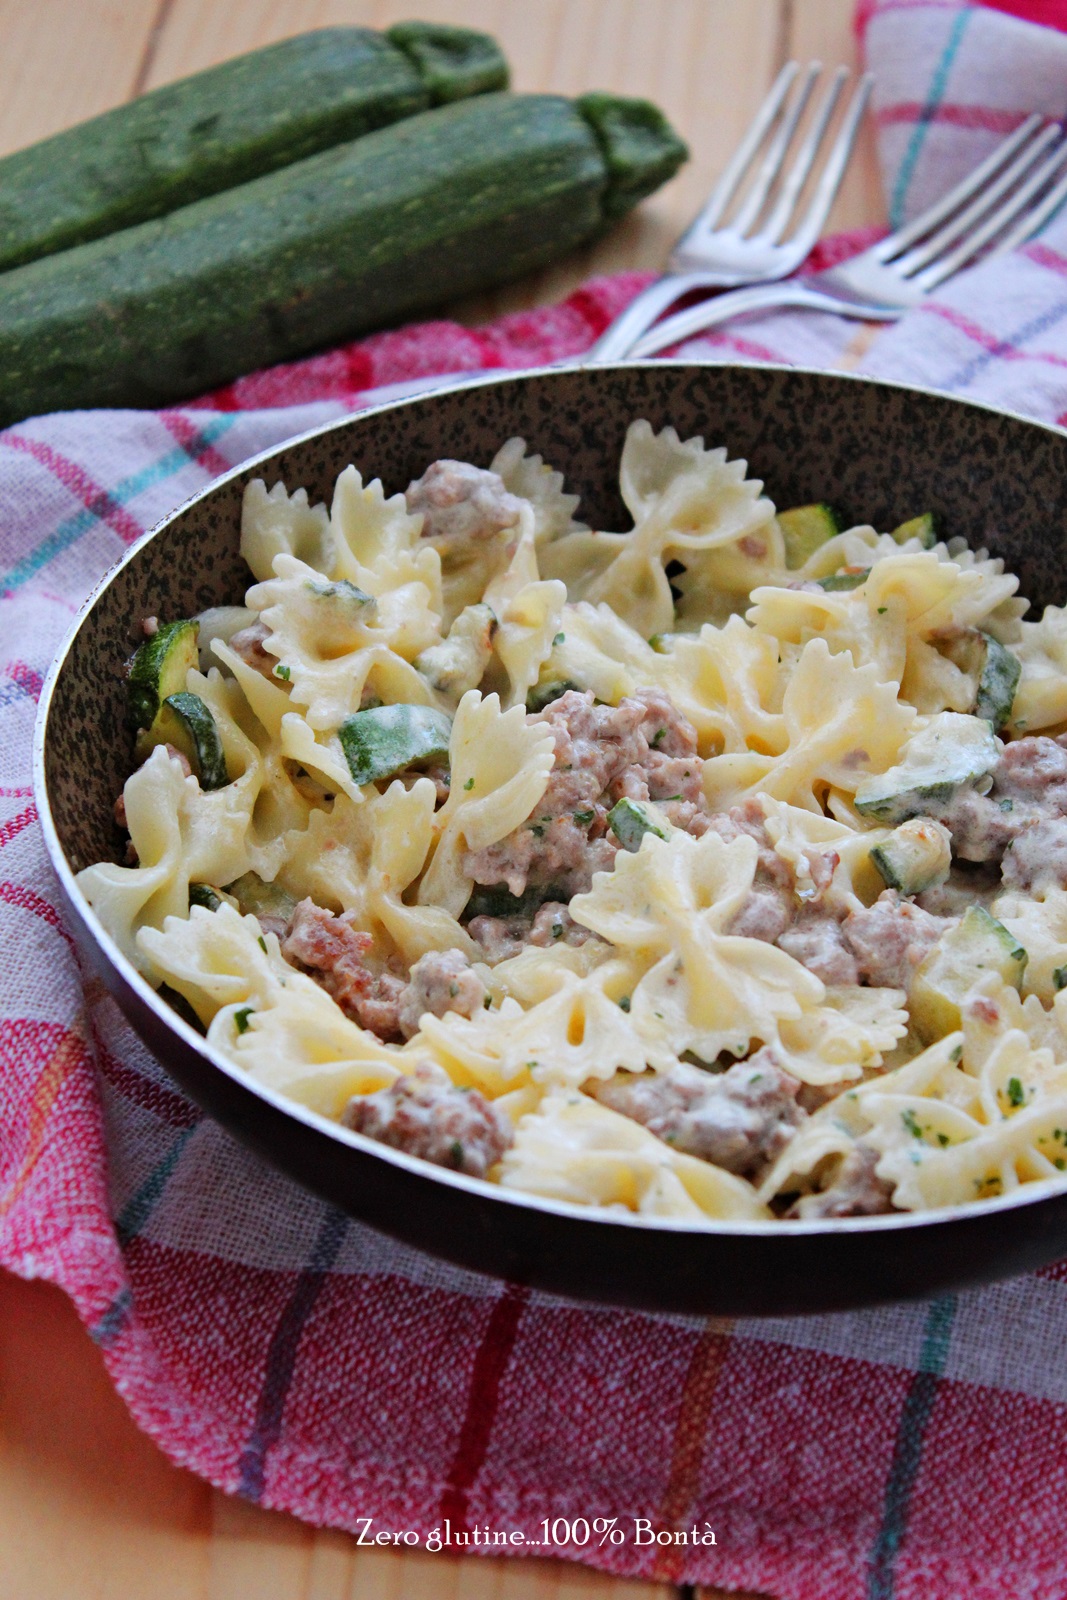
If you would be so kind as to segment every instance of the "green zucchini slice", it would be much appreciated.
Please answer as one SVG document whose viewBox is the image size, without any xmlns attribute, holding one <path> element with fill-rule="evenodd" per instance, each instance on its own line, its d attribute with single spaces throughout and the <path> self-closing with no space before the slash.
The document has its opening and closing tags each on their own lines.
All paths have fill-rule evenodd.
<svg viewBox="0 0 1067 1600">
<path fill-rule="evenodd" d="M 224 787 L 229 781 L 221 740 L 211 710 L 199 696 L 185 691 L 168 696 L 164 701 L 150 728 L 138 735 L 137 754 L 142 758 L 151 749 L 161 744 L 168 744 L 183 752 L 204 791 Z"/>
<path fill-rule="evenodd" d="M 947 881 L 951 864 L 951 835 L 942 824 L 931 818 L 915 817 L 901 824 L 889 838 L 869 852 L 871 860 L 889 888 L 895 889 L 905 896 L 915 895 Z"/>
<path fill-rule="evenodd" d="M 607 820 L 621 847 L 631 853 L 639 850 L 643 837 L 649 833 L 661 839 L 670 837 L 667 832 L 640 803 L 624 798 L 617 803 L 608 814 Z"/>
<path fill-rule="evenodd" d="M 407 704 L 393 704 L 363 710 L 346 719 L 339 730 L 339 738 L 354 782 L 359 785 L 390 777 L 411 767 L 448 760 L 451 720 L 447 715 L 430 707 Z"/>
<path fill-rule="evenodd" d="M 856 792 L 855 805 L 860 814 L 893 825 L 911 817 L 934 814 L 939 806 L 950 802 L 960 787 L 977 787 L 990 778 L 999 759 L 999 745 L 987 720 L 965 714 L 946 712 L 931 716 L 927 726 L 908 741 L 903 761 L 886 772 L 866 780 Z"/>
<path fill-rule="evenodd" d="M 998 732 L 1009 720 L 1022 669 L 1019 658 L 992 636 L 985 635 L 985 659 L 980 678 L 975 709 L 976 717 L 987 719 Z"/>
<path fill-rule="evenodd" d="M 202 883 L 189 883 L 189 904 L 190 908 L 197 906 L 213 912 L 219 909 L 223 902 L 220 896 L 212 886 Z"/>
<path fill-rule="evenodd" d="M 842 522 L 837 512 L 825 502 L 795 507 L 779 513 L 777 519 L 785 542 L 786 566 L 790 569 L 800 568 L 820 546 L 842 531 Z"/>
<path fill-rule="evenodd" d="M 1027 953 L 1005 926 L 981 907 L 970 906 L 958 924 L 944 935 L 916 971 L 909 992 L 909 1010 L 912 1022 L 926 1041 L 942 1037 L 960 1027 L 962 1002 L 975 985 L 990 972 L 998 972 L 1008 984 L 1019 989 L 1028 960 Z"/>
<path fill-rule="evenodd" d="M 856 589 L 864 584 L 869 576 L 871 570 L 867 568 L 857 572 L 846 571 L 833 574 L 818 580 L 819 585 L 825 592 L 837 592 L 850 591 Z"/>
<path fill-rule="evenodd" d="M 135 729 L 150 729 L 164 698 L 185 690 L 188 671 L 198 666 L 198 643 L 199 623 L 194 620 L 183 620 L 162 625 L 139 647 L 130 665 L 128 675 L 128 723 Z"/>
<path fill-rule="evenodd" d="M 892 530 L 891 537 L 899 544 L 903 544 L 913 539 L 919 539 L 924 549 L 931 549 L 938 541 L 938 532 L 934 513 L 926 512 L 899 525 Z"/>
</svg>

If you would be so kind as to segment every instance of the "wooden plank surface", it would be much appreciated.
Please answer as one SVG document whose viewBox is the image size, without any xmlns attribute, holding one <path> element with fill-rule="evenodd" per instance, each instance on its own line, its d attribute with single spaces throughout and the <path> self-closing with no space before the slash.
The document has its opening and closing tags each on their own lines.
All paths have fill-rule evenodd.
<svg viewBox="0 0 1067 1600">
<path fill-rule="evenodd" d="M 469 321 L 560 298 L 592 272 L 657 268 L 713 181 L 783 61 L 791 57 L 853 62 L 852 0 L 224 0 L 0 0 L 0 153 L 31 142 L 154 86 L 294 32 L 339 21 L 381 27 L 410 15 L 483 27 L 499 37 L 513 65 L 515 88 L 572 93 L 595 87 L 649 96 L 662 106 L 691 145 L 692 160 L 679 176 L 599 244 L 537 278 L 451 309 Z M 669 1600 L 666 1586 L 620 1581 L 568 1563 L 357 1550 L 352 1540 L 229 1499 L 171 1463 L 135 1428 L 74 1312 L 57 1290 L 0 1274 L 0 1600 L 247 1600 L 453 1600 L 580 1600 Z M 866 130 L 830 220 L 831 229 L 883 220 L 872 138 Z"/>
</svg>

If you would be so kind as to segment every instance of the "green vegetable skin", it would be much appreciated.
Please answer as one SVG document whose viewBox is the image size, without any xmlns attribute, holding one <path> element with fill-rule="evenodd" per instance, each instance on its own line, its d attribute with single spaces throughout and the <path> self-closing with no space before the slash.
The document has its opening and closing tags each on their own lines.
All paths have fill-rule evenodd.
<svg viewBox="0 0 1067 1600">
<path fill-rule="evenodd" d="M 363 28 L 335 27 L 299 35 L 161 88 L 0 161 L 0 269 L 6 269 L 130 227 L 445 102 L 507 86 L 507 64 L 491 37 L 465 29 L 411 22 L 381 34 Z"/>
<path fill-rule="evenodd" d="M 448 760 L 451 722 L 447 715 L 430 707 L 407 704 L 394 704 L 361 711 L 348 718 L 339 729 L 339 738 L 354 782 L 359 785 L 389 777 L 414 765 Z"/>
<path fill-rule="evenodd" d="M 134 729 L 147 729 L 152 725 L 165 698 L 185 690 L 188 671 L 198 666 L 198 641 L 199 625 L 195 620 L 184 619 L 162 625 L 137 650 L 130 664 L 128 676 L 128 725 Z"/>
<path fill-rule="evenodd" d="M 665 120 L 648 103 L 598 95 L 573 103 L 559 96 L 490 94 L 423 113 L 147 223 L 16 269 L 0 279 L 0 426 L 34 413 L 85 406 L 154 405 L 203 391 L 248 370 L 288 359 L 448 299 L 522 276 L 599 235 L 619 211 L 661 184 L 687 153 Z"/>
</svg>

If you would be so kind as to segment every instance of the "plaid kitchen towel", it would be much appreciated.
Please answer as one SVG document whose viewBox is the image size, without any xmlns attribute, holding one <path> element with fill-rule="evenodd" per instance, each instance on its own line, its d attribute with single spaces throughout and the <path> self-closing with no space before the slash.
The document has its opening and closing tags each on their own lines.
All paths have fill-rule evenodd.
<svg viewBox="0 0 1067 1600">
<path fill-rule="evenodd" d="M 250 454 L 359 405 L 375 387 L 447 370 L 524 366 L 581 352 L 643 281 L 633 276 L 592 282 L 566 302 L 473 331 L 441 322 L 383 334 L 331 354 L 245 379 L 204 402 L 169 411 L 66 414 L 30 420 L 0 435 L 0 1264 L 59 1283 L 72 1298 L 135 1417 L 169 1455 L 226 1489 L 325 1525 L 404 1534 L 423 1543 L 484 1551 L 483 1530 L 509 1539 L 508 1553 L 552 1552 L 621 1573 L 760 1590 L 787 1600 L 1061 1600 L 1067 1590 L 1067 1266 L 934 1303 L 849 1315 L 731 1324 L 578 1306 L 452 1269 L 341 1217 L 237 1146 L 174 1088 L 97 986 L 83 982 L 59 913 L 30 790 L 30 735 L 43 673 L 85 591 L 129 543 L 177 503 Z M 754 356 L 915 379 L 1058 421 L 1067 421 L 1067 223 L 1061 221 L 1010 261 L 969 272 L 889 330 L 871 331 L 813 314 L 761 317 L 685 347 L 706 357 Z M 941 0 L 875 0 L 859 17 L 877 85 L 889 207 L 904 216 L 946 187 L 1031 107 L 1060 114 L 1067 99 L 1067 38 L 1024 19 L 1021 0 L 990 10 Z M 1061 0 L 1032 0 L 1031 15 L 1059 22 Z"/>
</svg>

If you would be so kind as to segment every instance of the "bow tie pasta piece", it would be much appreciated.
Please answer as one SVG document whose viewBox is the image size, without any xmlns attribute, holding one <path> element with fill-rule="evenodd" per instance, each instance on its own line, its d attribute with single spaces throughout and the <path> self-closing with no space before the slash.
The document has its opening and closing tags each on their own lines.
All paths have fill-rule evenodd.
<svg viewBox="0 0 1067 1600">
<path fill-rule="evenodd" d="M 1019 894 L 1003 894 L 992 904 L 992 914 L 1002 923 L 1025 950 L 1028 958 L 1021 980 L 1023 993 L 1037 996 L 1044 1005 L 1053 1006 L 1058 994 L 1067 988 L 1067 891 L 1053 885 L 1045 890 L 1041 901 Z"/>
<path fill-rule="evenodd" d="M 1020 624 L 1021 640 L 1012 647 L 1021 663 L 1022 670 L 1012 706 L 1010 728 L 1012 735 L 1031 734 L 1043 729 L 1053 729 L 1067 722 L 1067 608 L 1047 606 L 1039 622 Z"/>
<path fill-rule="evenodd" d="M 360 789 L 353 783 L 336 736 L 322 743 L 294 707 L 286 690 L 253 668 L 222 641 L 216 640 L 212 648 L 217 658 L 234 675 L 206 696 L 226 741 L 225 719 L 220 723 L 219 694 L 225 694 L 229 713 L 259 755 L 259 785 L 253 819 L 253 833 L 260 849 L 269 850 L 282 833 L 305 826 L 312 806 L 296 779 L 296 772 L 302 768 L 319 782 L 325 794 L 339 789 L 357 803 L 363 798 Z M 261 876 L 272 876 L 275 868 L 253 863 Z"/>
<path fill-rule="evenodd" d="M 263 934 L 255 916 L 243 917 L 225 902 L 214 913 L 194 906 L 188 918 L 168 917 L 161 930 L 143 929 L 138 941 L 154 972 L 184 996 L 208 1028 L 208 1043 L 266 1089 L 281 1093 L 325 1116 L 338 1118 L 351 1096 L 386 1086 L 415 1063 L 411 1052 L 389 1047 L 351 1021 L 320 986 L 282 959 L 275 934 Z"/>
<path fill-rule="evenodd" d="M 866 777 L 886 771 L 893 763 L 917 716 L 913 708 L 898 701 L 894 686 L 880 683 L 875 666 L 855 667 L 847 655 L 832 656 L 824 640 L 816 639 L 805 645 L 783 695 L 782 714 L 788 742 L 781 755 L 721 755 L 705 762 L 704 791 L 714 810 L 724 810 L 759 792 L 815 812 L 823 809 L 814 789 L 834 787 L 853 795 Z"/>
<path fill-rule="evenodd" d="M 463 696 L 453 722 L 450 749 L 451 786 L 448 799 L 434 818 L 437 840 L 432 860 L 419 887 L 418 901 L 421 906 L 440 906 L 458 919 L 470 896 L 473 880 L 462 868 L 464 852 L 477 852 L 501 840 L 527 818 L 544 793 L 554 761 L 554 741 L 550 728 L 529 722 L 521 705 L 502 712 L 496 694 L 483 698 L 474 690 Z"/>
<path fill-rule="evenodd" d="M 477 972 L 492 1000 L 499 1004 L 509 997 L 527 1008 L 557 993 L 571 977 L 584 978 L 615 954 L 609 944 L 598 939 L 589 939 L 578 945 L 560 942 L 544 947 L 527 945 L 516 955 L 497 962 L 494 966 L 478 965 Z M 632 983 L 623 983 L 618 992 L 619 1000 L 629 994 Z M 618 978 L 616 968 L 613 983 Z"/>
<path fill-rule="evenodd" d="M 294 557 L 283 554 L 275 558 L 275 577 L 248 590 L 247 599 L 266 631 L 262 649 L 278 661 L 273 674 L 288 684 L 293 706 L 303 709 L 310 726 L 319 731 L 336 729 L 345 717 L 356 712 L 369 685 L 407 703 L 434 704 L 436 699 L 426 682 L 407 658 L 440 641 L 437 612 L 431 610 L 429 589 L 418 580 L 375 596 L 346 578 L 327 580 Z"/>
<path fill-rule="evenodd" d="M 773 1041 L 780 1018 L 799 1018 L 805 1006 L 817 1005 L 824 997 L 824 984 L 785 952 L 759 940 L 730 936 L 724 932 L 752 886 L 759 850 L 753 838 L 744 835 L 727 843 L 713 831 L 698 839 L 678 831 L 665 841 L 647 834 L 637 852 L 620 854 L 611 874 L 596 874 L 591 892 L 571 900 L 573 919 L 638 957 L 645 970 L 631 995 L 630 1018 L 644 1044 L 648 1063 L 663 1070 L 688 1050 L 709 1063 L 725 1051 L 744 1056 L 752 1040 Z"/>
<path fill-rule="evenodd" d="M 497 627 L 492 637 L 492 647 L 507 676 L 510 687 L 506 699 L 506 705 L 525 705 L 527 693 L 537 680 L 543 664 L 549 656 L 558 633 L 567 596 L 564 584 L 557 580 L 541 580 L 538 573 L 532 508 L 524 504 L 520 524 L 520 537 L 509 567 L 487 586 L 483 599 L 497 620 Z"/>
<path fill-rule="evenodd" d="M 894 1049 L 907 1034 L 908 1018 L 903 990 L 857 987 L 828 988 L 823 1003 L 805 1010 L 798 1019 L 781 1018 L 773 1050 L 776 1061 L 804 1084 L 825 1087 L 856 1080 L 881 1066 L 885 1055 Z"/>
<path fill-rule="evenodd" d="M 402 493 L 386 499 L 379 479 L 365 486 L 356 468 L 350 465 L 338 476 L 330 513 L 330 533 L 333 556 L 332 576 L 346 579 L 380 600 L 396 591 L 406 591 L 413 585 L 425 590 L 424 607 L 439 616 L 442 609 L 440 554 L 421 538 L 421 518 L 409 513 Z"/>
<path fill-rule="evenodd" d="M 408 790 L 399 780 L 358 806 L 340 795 L 329 810 L 315 809 L 305 830 L 288 834 L 283 841 L 284 857 L 277 874 L 278 884 L 298 900 L 309 896 L 318 905 L 352 914 L 358 926 L 375 937 L 383 956 L 398 950 L 409 966 L 430 951 L 457 949 L 472 957 L 478 953 L 476 945 L 449 912 L 436 904 L 408 905 L 402 898 L 421 872 L 435 836 L 435 788 L 428 778 L 419 778 Z"/>
<path fill-rule="evenodd" d="M 690 553 L 755 541 L 767 552 L 775 538 L 773 504 L 761 496 L 762 483 L 745 478 L 745 462 L 728 462 L 725 449 L 705 451 L 702 438 L 682 442 L 672 427 L 655 436 L 647 422 L 636 422 L 629 428 L 620 469 L 621 493 L 635 523 L 628 534 L 568 534 L 545 549 L 541 566 L 548 575 L 563 578 L 571 598 L 607 603 L 644 637 L 669 630 L 674 620 L 674 602 L 665 568 L 674 560 L 685 562 Z"/>
<path fill-rule="evenodd" d="M 753 589 L 746 619 L 759 636 L 799 647 L 818 637 L 824 640 L 832 654 L 848 653 L 856 667 L 872 664 L 877 668 L 879 681 L 899 684 L 907 666 L 907 633 L 901 604 L 872 605 L 865 585 L 855 590 L 829 592 L 817 587 L 802 588 L 761 586 Z"/>
<path fill-rule="evenodd" d="M 533 512 L 535 540 L 538 546 L 572 532 L 588 530 L 574 519 L 580 496 L 564 493 L 564 477 L 543 462 L 541 455 L 526 455 L 526 440 L 514 436 L 504 444 L 491 462 L 489 470 L 499 475 L 508 491 L 513 495 L 529 502 Z"/>
<path fill-rule="evenodd" d="M 674 1150 L 633 1120 L 578 1092 L 558 1091 L 543 1098 L 539 1108 L 519 1121 L 513 1146 L 503 1156 L 500 1173 L 501 1186 L 577 1205 L 622 1207 L 644 1215 L 698 1219 L 749 1220 L 768 1216 L 750 1184 L 721 1168 Z"/>
<path fill-rule="evenodd" d="M 321 573 L 330 574 L 333 570 L 329 518 L 324 504 L 309 506 L 307 490 L 299 488 L 289 497 L 283 483 L 277 482 L 268 493 L 263 479 L 255 479 L 246 488 L 243 499 L 240 554 L 256 578 L 262 581 L 273 577 L 275 556 L 284 553 L 298 558 Z"/>
<path fill-rule="evenodd" d="M 538 1085 L 577 1087 L 591 1078 L 608 1079 L 620 1068 L 639 1074 L 646 1069 L 645 1047 L 617 1000 L 631 989 L 635 974 L 631 963 L 614 959 L 583 979 L 562 970 L 555 991 L 523 1010 L 513 1001 L 505 1001 L 499 1011 L 481 1013 L 468 1020 L 454 1015 L 428 1024 L 435 1041 L 451 1033 L 478 1044 L 484 1053 L 497 1061 L 501 1083 L 512 1083 L 526 1073 Z"/>
</svg>

